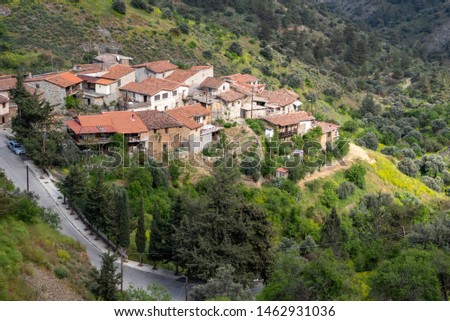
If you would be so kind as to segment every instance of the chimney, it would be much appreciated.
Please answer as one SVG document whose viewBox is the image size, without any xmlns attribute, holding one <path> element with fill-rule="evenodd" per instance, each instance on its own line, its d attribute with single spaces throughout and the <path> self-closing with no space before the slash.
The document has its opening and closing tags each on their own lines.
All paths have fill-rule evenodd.
<svg viewBox="0 0 450 321">
<path fill-rule="evenodd" d="M 131 121 L 135 121 L 134 113 L 132 113 L 131 117 Z"/>
</svg>

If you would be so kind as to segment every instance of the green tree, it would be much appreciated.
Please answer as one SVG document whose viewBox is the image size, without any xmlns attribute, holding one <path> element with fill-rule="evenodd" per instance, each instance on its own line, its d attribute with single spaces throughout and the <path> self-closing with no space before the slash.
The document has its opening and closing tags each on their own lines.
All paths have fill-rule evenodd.
<svg viewBox="0 0 450 321">
<path fill-rule="evenodd" d="M 120 0 L 114 0 L 114 2 L 112 4 L 111 8 L 117 12 L 124 15 L 126 14 L 126 5 L 124 1 Z"/>
<path fill-rule="evenodd" d="M 332 252 L 337 256 L 342 256 L 342 243 L 344 238 L 342 224 L 339 216 L 337 213 L 336 208 L 333 207 L 329 216 L 325 220 L 325 222 L 321 230 L 321 245 L 329 247 L 334 251 Z"/>
<path fill-rule="evenodd" d="M 102 253 L 102 263 L 100 271 L 94 270 L 93 273 L 91 283 L 91 288 L 94 294 L 107 301 L 113 301 L 117 299 L 117 288 L 116 288 L 120 281 L 120 274 L 116 274 L 115 260 L 115 256 L 109 253 Z"/>
<path fill-rule="evenodd" d="M 167 260 L 171 259 L 172 255 L 172 251 L 171 244 L 169 240 L 171 236 L 171 231 L 168 218 L 162 217 L 162 210 L 157 202 L 153 208 L 152 215 L 152 223 L 150 233 L 149 251 L 148 258 L 154 261 L 154 266 L 155 270 L 157 266 L 157 261 L 162 260 Z"/>
<path fill-rule="evenodd" d="M 360 113 L 363 117 L 367 114 L 375 115 L 379 115 L 381 111 L 381 107 L 380 105 L 375 103 L 373 96 L 369 95 L 366 95 L 362 102 L 362 104 L 360 108 Z"/>
<path fill-rule="evenodd" d="M 118 232 L 117 243 L 121 248 L 126 249 L 130 246 L 130 217 L 128 199 L 128 194 L 124 189 L 120 189 L 119 193 L 117 193 L 116 198 L 116 211 L 118 219 L 119 226 L 118 227 Z"/>
<path fill-rule="evenodd" d="M 250 290 L 242 285 L 234 281 L 234 275 L 235 269 L 231 265 L 227 265 L 218 268 L 216 274 L 203 285 L 196 286 L 193 290 L 190 298 L 195 301 L 201 301 L 223 299 L 234 301 L 248 301 L 252 299 Z"/>
<path fill-rule="evenodd" d="M 143 198 L 141 195 L 140 206 L 140 210 L 138 218 L 138 222 L 136 234 L 135 239 L 137 251 L 138 251 L 140 259 L 140 265 L 144 264 L 143 263 L 143 254 L 145 251 L 147 240 L 145 228 L 144 215 L 144 209 Z"/>
<path fill-rule="evenodd" d="M 376 270 L 374 275 L 370 278 L 371 294 L 374 299 L 381 300 L 408 301 L 430 300 L 434 301 L 442 299 L 437 270 L 432 261 L 432 254 L 426 251 L 417 249 L 409 249 L 402 252 L 399 256 L 387 261 Z"/>
<path fill-rule="evenodd" d="M 345 172 L 345 176 L 349 181 L 353 183 L 360 188 L 363 189 L 365 188 L 365 177 L 366 171 L 365 167 L 361 164 L 354 164 Z"/>
<path fill-rule="evenodd" d="M 135 287 L 132 285 L 129 286 L 127 290 L 121 293 L 118 300 L 125 301 L 170 301 L 171 297 L 166 288 L 160 284 L 154 283 L 148 285 L 146 290 L 140 287 Z"/>
<path fill-rule="evenodd" d="M 80 209 L 84 207 L 86 201 L 88 181 L 88 177 L 85 171 L 82 166 L 72 166 L 69 170 L 69 174 L 65 177 L 61 185 L 61 189 L 64 196 L 69 198 L 74 206 Z"/>
</svg>

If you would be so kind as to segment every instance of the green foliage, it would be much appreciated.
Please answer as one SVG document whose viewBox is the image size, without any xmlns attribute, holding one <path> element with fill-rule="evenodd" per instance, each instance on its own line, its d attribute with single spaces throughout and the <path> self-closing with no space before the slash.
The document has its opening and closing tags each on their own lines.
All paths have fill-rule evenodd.
<svg viewBox="0 0 450 321">
<path fill-rule="evenodd" d="M 114 0 L 111 7 L 112 9 L 121 14 L 124 15 L 126 14 L 126 5 L 124 1 L 120 0 Z"/>
<path fill-rule="evenodd" d="M 231 53 L 236 54 L 238 56 L 242 56 L 243 50 L 241 44 L 237 42 L 232 42 L 230 46 L 228 47 L 228 51 Z"/>
<path fill-rule="evenodd" d="M 419 172 L 419 168 L 416 162 L 412 160 L 409 158 L 405 158 L 405 159 L 399 162 L 397 166 L 398 169 L 403 173 L 411 177 L 415 177 L 417 176 Z"/>
<path fill-rule="evenodd" d="M 118 298 L 117 293 L 117 288 L 116 288 L 120 281 L 120 274 L 116 274 L 116 268 L 114 263 L 115 259 L 114 255 L 106 252 L 102 254 L 102 263 L 100 271 L 93 269 L 92 271 L 90 283 L 91 291 L 102 299 L 106 301 L 113 301 Z"/>
<path fill-rule="evenodd" d="M 254 132 L 256 134 L 260 136 L 264 134 L 265 130 L 264 131 L 264 126 L 261 120 L 257 119 L 252 119 L 248 118 L 244 120 Z"/>
<path fill-rule="evenodd" d="M 342 182 L 338 187 L 336 190 L 337 196 L 338 194 L 339 199 L 343 200 L 348 198 L 349 196 L 353 195 L 356 189 L 356 185 L 354 183 L 350 182 Z"/>
<path fill-rule="evenodd" d="M 415 249 L 409 249 L 404 251 L 397 257 L 391 260 L 386 261 L 375 273 L 370 279 L 371 287 L 371 295 L 378 300 L 410 301 L 429 300 L 434 301 L 442 299 L 437 270 L 432 261 L 432 254 L 426 251 Z"/>
<path fill-rule="evenodd" d="M 116 205 L 116 217 L 118 217 L 118 228 L 117 245 L 124 249 L 128 248 L 130 244 L 130 217 L 127 192 L 123 188 L 115 195 Z"/>
<path fill-rule="evenodd" d="M 365 187 L 365 177 L 366 171 L 365 167 L 361 164 L 353 164 L 345 173 L 346 178 L 351 182 L 355 184 L 358 188 L 364 189 Z"/>
<path fill-rule="evenodd" d="M 329 208 L 335 206 L 338 200 L 338 196 L 335 190 L 336 187 L 332 184 L 332 183 L 328 182 L 323 186 L 323 193 L 321 196 L 321 203 L 325 206 Z"/>
<path fill-rule="evenodd" d="M 155 283 L 150 283 L 146 290 L 140 287 L 135 287 L 132 285 L 129 286 L 127 290 L 119 294 L 119 300 L 122 301 L 170 301 L 171 299 L 170 295 L 165 287 L 159 284 Z"/>
<path fill-rule="evenodd" d="M 147 242 L 147 238 L 145 229 L 144 212 L 143 198 L 141 194 L 140 207 L 140 209 L 138 218 L 138 222 L 135 240 L 137 250 L 140 256 L 140 264 L 144 263 L 143 262 L 143 254 L 145 251 L 146 244 Z"/>
<path fill-rule="evenodd" d="M 376 134 L 374 132 L 370 131 L 371 132 L 368 132 L 364 135 L 358 140 L 358 144 L 362 146 L 373 150 L 377 150 L 378 146 L 378 138 Z"/>
<path fill-rule="evenodd" d="M 252 299 L 251 293 L 249 289 L 234 281 L 234 275 L 235 269 L 230 265 L 226 265 L 218 268 L 216 273 L 206 284 L 197 286 L 194 288 L 191 294 L 191 299 L 195 301 L 204 301 L 213 300 L 219 298 L 225 298 L 232 301 L 248 301 Z"/>
<path fill-rule="evenodd" d="M 63 267 L 56 267 L 54 270 L 54 272 L 57 278 L 59 279 L 63 279 L 68 277 L 68 271 Z"/>
</svg>

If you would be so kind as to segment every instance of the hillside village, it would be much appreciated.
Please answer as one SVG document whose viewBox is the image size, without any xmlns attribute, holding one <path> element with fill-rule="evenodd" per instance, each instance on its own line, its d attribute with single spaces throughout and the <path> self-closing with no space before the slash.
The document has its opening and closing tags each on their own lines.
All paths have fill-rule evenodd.
<svg viewBox="0 0 450 321">
<path fill-rule="evenodd" d="M 137 146 L 146 150 L 154 157 L 179 148 L 196 153 L 200 152 L 210 143 L 218 140 L 220 131 L 224 122 L 242 122 L 245 118 L 260 119 L 264 121 L 266 138 L 271 138 L 276 130 L 281 140 L 287 140 L 294 135 L 303 135 L 313 128 L 320 127 L 322 131 L 321 145 L 324 149 L 327 143 L 334 143 L 339 137 L 339 125 L 317 122 L 312 114 L 300 109 L 302 105 L 299 95 L 289 89 L 267 90 L 257 77 L 247 74 L 235 74 L 214 78 L 214 67 L 209 65 L 181 69 L 167 60 L 156 61 L 133 65 L 133 58 L 115 54 L 102 54 L 95 57 L 92 64 L 77 64 L 71 70 L 41 75 L 26 75 L 24 82 L 27 91 L 37 95 L 51 104 L 58 115 L 72 118 L 65 121 L 68 133 L 80 148 L 107 143 L 113 134 L 122 133 L 130 147 Z M 1 124 L 7 124 L 17 113 L 17 106 L 11 99 L 11 91 L 17 83 L 14 76 L 1 76 L 0 83 Z M 74 103 L 97 111 L 97 114 L 79 112 L 70 108 Z"/>
</svg>

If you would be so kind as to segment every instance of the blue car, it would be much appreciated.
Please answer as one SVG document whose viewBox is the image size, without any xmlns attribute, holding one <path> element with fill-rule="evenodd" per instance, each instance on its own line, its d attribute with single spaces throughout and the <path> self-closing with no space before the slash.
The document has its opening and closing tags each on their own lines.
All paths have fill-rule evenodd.
<svg viewBox="0 0 450 321">
<path fill-rule="evenodd" d="M 15 141 L 9 141 L 8 144 L 8 148 L 13 152 L 18 155 L 23 154 L 25 154 L 25 150 L 23 146 L 19 143 Z"/>
</svg>

